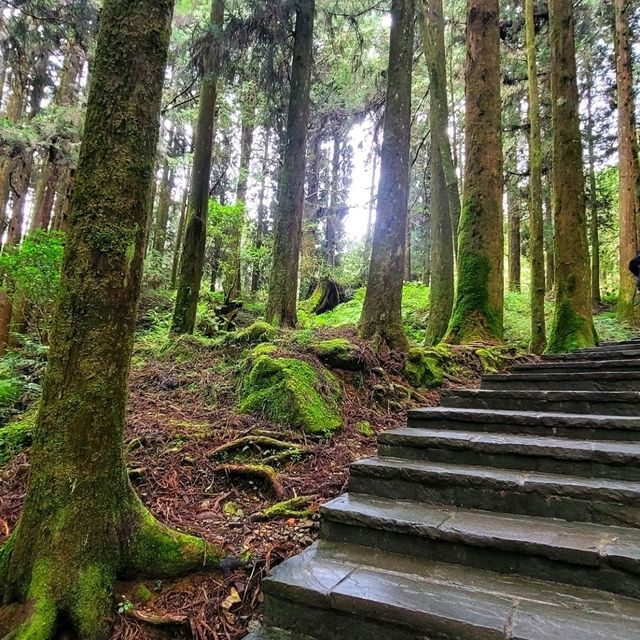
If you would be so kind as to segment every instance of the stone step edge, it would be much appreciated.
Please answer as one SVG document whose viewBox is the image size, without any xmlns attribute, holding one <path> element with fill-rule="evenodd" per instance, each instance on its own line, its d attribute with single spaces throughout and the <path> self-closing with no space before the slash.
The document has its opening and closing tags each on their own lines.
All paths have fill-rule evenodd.
<svg viewBox="0 0 640 640">
<path fill-rule="evenodd" d="M 628 528 L 585 523 L 574 523 L 561 520 L 532 516 L 523 516 L 452 507 L 428 507 L 422 504 L 349 493 L 321 506 L 322 518 L 336 523 L 418 536 L 428 539 L 530 555 L 542 556 L 552 560 L 593 567 L 607 566 L 640 575 L 640 531 Z M 599 543 L 595 547 L 585 540 L 584 546 L 566 544 L 569 537 L 581 535 Z M 413 509 L 419 517 L 412 519 L 404 515 L 407 509 Z M 496 524 L 496 534 L 486 534 L 488 524 Z M 516 529 L 516 535 L 510 538 L 505 534 L 509 526 Z M 556 538 L 553 545 L 548 541 L 551 536 Z M 381 513 L 370 513 L 377 508 Z"/>
</svg>

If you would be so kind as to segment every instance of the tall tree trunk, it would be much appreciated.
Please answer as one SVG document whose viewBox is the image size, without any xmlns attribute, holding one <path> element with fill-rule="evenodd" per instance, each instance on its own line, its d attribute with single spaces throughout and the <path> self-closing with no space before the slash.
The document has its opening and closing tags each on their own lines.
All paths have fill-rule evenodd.
<svg viewBox="0 0 640 640">
<path fill-rule="evenodd" d="M 515 191 L 516 187 L 512 186 L 506 188 L 508 216 L 508 291 L 517 292 L 521 291 L 521 219 L 520 212 Z"/>
<path fill-rule="evenodd" d="M 467 51 L 465 70 L 466 85 L 465 172 L 463 206 L 459 232 L 458 261 L 458 283 L 455 305 L 446 340 L 453 343 L 501 340 L 503 335 L 504 270 L 502 197 L 503 187 L 501 129 L 499 0 L 468 0 Z"/>
<path fill-rule="evenodd" d="M 331 171 L 331 176 L 330 199 L 325 224 L 325 245 L 326 249 L 325 253 L 326 259 L 325 265 L 330 271 L 337 266 L 339 221 L 341 201 L 340 186 L 341 150 L 340 133 L 334 133 Z"/>
<path fill-rule="evenodd" d="M 553 354 L 595 345 L 597 338 L 592 318 L 591 279 L 587 238 L 582 149 L 579 115 L 579 100 L 576 73 L 573 3 L 563 0 L 549 0 L 551 63 L 551 88 L 553 143 L 553 207 L 555 227 L 554 241 L 555 255 L 555 290 L 556 296 L 554 313 L 547 350 Z"/>
<path fill-rule="evenodd" d="M 413 0 L 392 0 L 391 13 L 392 19 L 387 87 L 387 95 L 381 158 L 377 210 L 368 280 L 361 321 L 360 331 L 363 338 L 372 340 L 377 345 L 403 351 L 408 350 L 409 344 L 404 331 L 402 319 L 402 303 L 405 247 L 409 191 L 412 75 L 415 5 Z"/>
<path fill-rule="evenodd" d="M 166 529 L 147 512 L 129 483 L 123 448 L 123 436 L 128 379 L 141 277 L 148 204 L 173 4 L 171 0 L 106 0 L 102 7 L 101 24 L 91 82 L 77 184 L 42 399 L 30 459 L 30 474 L 22 517 L 10 540 L 0 549 L 0 600 L 27 602 L 20 624 L 11 637 L 45 640 L 67 635 L 84 640 L 107 638 L 111 616 L 113 582 L 118 578 L 139 574 L 168 576 L 215 562 L 217 555 L 203 541 Z"/>
<path fill-rule="evenodd" d="M 431 286 L 431 276 L 432 254 L 432 221 L 429 213 L 425 211 L 425 219 L 424 250 L 424 256 L 423 277 L 422 279 L 424 284 L 429 287 Z M 431 297 L 431 290 L 430 292 L 430 299 Z"/>
<path fill-rule="evenodd" d="M 545 183 L 544 192 L 544 226 L 546 267 L 545 270 L 546 275 L 545 288 L 547 292 L 552 292 L 555 287 L 555 267 L 554 244 L 554 229 L 553 216 L 552 191 L 550 174 L 548 173 Z"/>
<path fill-rule="evenodd" d="M 7 207 L 11 190 L 11 176 L 16 160 L 11 157 L 8 156 L 0 158 L 0 239 L 7 225 Z M 20 120 L 24 112 L 26 99 L 25 88 L 20 80 L 14 77 L 11 87 L 11 92 L 8 99 L 6 116 L 8 121 L 12 124 L 17 124 Z"/>
<path fill-rule="evenodd" d="M 457 237 L 461 212 L 461 203 L 458 179 L 456 171 L 451 142 L 449 138 L 449 108 L 447 94 L 447 81 L 444 14 L 442 0 L 418 0 L 418 9 L 420 14 L 424 47 L 429 72 L 430 90 L 433 97 L 430 108 L 436 112 L 432 119 L 432 127 L 437 125 L 442 168 L 444 173 L 449 204 L 449 213 L 451 218 L 454 237 Z"/>
<path fill-rule="evenodd" d="M 544 231 L 542 179 L 542 150 L 540 120 L 540 107 L 535 30 L 534 0 L 525 0 L 525 11 L 526 49 L 527 50 L 529 110 L 528 117 L 530 129 L 529 146 L 529 167 L 530 171 L 529 194 L 529 210 L 530 232 L 529 246 L 531 277 L 531 335 L 530 350 L 536 354 L 541 354 L 546 347 L 545 294 Z"/>
<path fill-rule="evenodd" d="M 620 237 L 620 285 L 617 312 L 619 320 L 628 325 L 637 324 L 639 319 L 633 305 L 636 285 L 636 281 L 629 272 L 629 264 L 640 247 L 638 224 L 640 213 L 640 171 L 638 161 L 638 149 L 635 124 L 635 106 L 629 16 L 631 3 L 627 0 L 614 0 L 616 68 L 618 115 L 619 179 Z"/>
<path fill-rule="evenodd" d="M 444 172 L 442 164 L 442 155 L 438 150 L 442 133 L 434 119 L 436 111 L 433 107 L 434 95 L 432 90 L 431 126 L 432 152 L 431 181 L 430 250 L 430 274 L 429 317 L 426 330 L 425 343 L 431 346 L 438 344 L 446 333 L 452 313 L 454 297 L 454 260 L 452 226 Z"/>
<path fill-rule="evenodd" d="M 210 20 L 214 41 L 209 43 L 206 54 L 202 82 L 191 179 L 191 192 L 181 256 L 176 303 L 172 323 L 171 331 L 178 334 L 194 332 L 198 301 L 204 268 L 213 140 L 219 68 L 219 43 L 224 17 L 224 0 L 212 0 Z"/>
<path fill-rule="evenodd" d="M 172 263 L 172 270 L 170 284 L 172 290 L 175 289 L 178 274 L 179 262 L 183 240 L 185 223 L 189 200 L 190 187 L 188 183 L 184 193 L 180 210 L 180 214 Z"/>
<path fill-rule="evenodd" d="M 255 247 L 258 252 L 262 249 L 265 230 L 266 216 L 267 212 L 265 203 L 266 199 L 266 181 L 269 163 L 271 134 L 271 129 L 266 130 L 264 145 L 264 153 L 262 162 L 260 188 L 259 192 L 257 220 L 256 226 Z M 260 287 L 262 279 L 261 269 L 259 263 L 254 266 L 252 275 L 251 292 L 253 294 L 257 293 Z"/>
<path fill-rule="evenodd" d="M 370 192 L 367 222 L 367 228 L 365 240 L 365 251 L 364 258 L 367 264 L 371 257 L 371 251 L 373 239 L 373 230 L 374 226 L 373 221 L 373 215 L 376 208 L 377 200 L 376 187 L 378 184 L 378 170 L 379 156 L 378 127 L 376 126 L 374 133 L 373 147 L 372 151 L 373 159 L 372 174 L 370 186 Z"/>
<path fill-rule="evenodd" d="M 315 14 L 315 0 L 301 0 L 297 4 L 296 24 L 287 128 L 287 140 L 279 186 L 278 207 L 275 219 L 273 259 L 266 312 L 267 321 L 278 326 L 295 327 L 297 323 L 297 309 L 298 275 L 304 205 L 307 129 L 309 114 L 310 85 L 313 49 L 313 34 Z"/>
<path fill-rule="evenodd" d="M 304 286 L 318 275 L 317 245 L 318 239 L 318 229 L 320 177 L 323 158 L 322 143 L 323 139 L 321 130 L 314 135 L 308 168 L 307 187 L 307 196 L 304 210 L 300 265 L 300 279 Z"/>
<path fill-rule="evenodd" d="M 589 192 L 590 226 L 589 230 L 591 249 L 591 279 L 592 301 L 595 306 L 601 302 L 600 283 L 600 254 L 598 220 L 598 203 L 596 179 L 593 102 L 593 73 L 589 52 L 586 65 L 587 79 L 586 95 L 587 111 L 587 127 L 589 178 Z"/>
<path fill-rule="evenodd" d="M 171 205 L 171 200 L 175 174 L 175 170 L 171 167 L 170 156 L 173 151 L 174 133 L 173 128 L 169 135 L 160 188 L 153 242 L 153 248 L 156 253 L 163 257 L 165 251 L 167 236 L 167 230 Z"/>
<path fill-rule="evenodd" d="M 243 106 L 241 140 L 241 148 L 239 174 L 236 192 L 236 202 L 246 206 L 249 172 L 252 155 L 255 126 L 255 118 L 256 106 L 254 97 L 246 97 Z M 244 225 L 244 218 L 232 232 L 231 241 L 229 245 L 229 266 L 225 288 L 226 295 L 231 300 L 235 300 L 240 296 L 242 287 L 242 275 L 241 252 L 242 233 Z"/>
</svg>

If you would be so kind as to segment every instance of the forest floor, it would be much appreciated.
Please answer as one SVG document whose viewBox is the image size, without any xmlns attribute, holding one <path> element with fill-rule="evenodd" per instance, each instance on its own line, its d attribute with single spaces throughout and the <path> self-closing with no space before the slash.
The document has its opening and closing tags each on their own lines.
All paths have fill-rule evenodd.
<svg viewBox="0 0 640 640">
<path fill-rule="evenodd" d="M 223 555 L 243 560 L 243 568 L 200 573 L 175 581 L 147 581 L 118 584 L 114 596 L 118 612 L 114 627 L 113 640 L 189 639 L 240 639 L 260 616 L 262 603 L 261 580 L 270 568 L 311 544 L 318 534 L 320 505 L 345 491 L 350 463 L 376 454 L 376 433 L 404 425 L 408 408 L 438 405 L 441 391 L 427 388 L 409 389 L 403 373 L 404 361 L 398 354 L 376 355 L 357 337 L 353 326 L 332 327 L 320 326 L 293 334 L 280 334 L 275 342 L 303 361 L 316 363 L 307 345 L 317 339 L 345 337 L 360 349 L 366 365 L 363 372 L 333 371 L 342 385 L 341 409 L 343 428 L 330 438 L 307 438 L 298 431 L 237 412 L 238 388 L 247 373 L 246 350 L 230 343 L 188 338 L 158 345 L 159 331 L 164 329 L 163 321 L 140 333 L 134 357 L 125 442 L 131 480 L 142 499 L 158 519 L 172 527 L 201 536 L 222 550 Z M 226 457 L 211 455 L 215 448 L 251 434 L 263 434 L 299 445 L 303 453 L 276 466 L 277 478 L 266 482 L 256 476 L 229 475 Z M 0 544 L 5 541 L 17 523 L 22 507 L 28 470 L 28 451 L 23 451 L 0 470 Z M 443 387 L 477 385 L 483 366 L 472 350 L 461 348 L 453 351 L 455 375 L 445 375 Z M 260 513 L 270 506 L 293 497 L 306 497 L 298 513 L 264 520 Z M 258 451 L 246 446 L 232 462 L 260 462 L 274 451 Z M 507 359 L 526 357 L 512 349 Z M 246 325 L 254 318 L 248 313 L 241 321 Z"/>
</svg>

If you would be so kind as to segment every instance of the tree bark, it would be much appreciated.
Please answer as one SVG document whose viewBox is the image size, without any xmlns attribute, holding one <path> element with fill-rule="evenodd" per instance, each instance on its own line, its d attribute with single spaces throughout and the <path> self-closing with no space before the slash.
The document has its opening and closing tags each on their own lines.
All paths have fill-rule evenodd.
<svg viewBox="0 0 640 640">
<path fill-rule="evenodd" d="M 503 334 L 504 271 L 502 197 L 503 186 L 501 130 L 500 63 L 499 9 L 497 0 L 468 0 L 467 51 L 465 70 L 466 83 L 465 176 L 462 214 L 460 224 L 457 262 L 458 283 L 455 305 L 446 340 L 452 343 L 486 342 L 501 341 Z"/>
<path fill-rule="evenodd" d="M 521 288 L 521 218 L 514 186 L 506 188 L 507 199 L 508 219 L 508 290 L 514 292 L 519 292 Z"/>
<path fill-rule="evenodd" d="M 392 18 L 386 106 L 381 154 L 377 210 L 368 280 L 361 321 L 360 331 L 363 338 L 372 340 L 376 346 L 405 351 L 410 347 L 402 323 L 402 301 L 407 218 L 408 214 L 412 75 L 415 5 L 413 0 L 392 0 L 391 14 Z"/>
<path fill-rule="evenodd" d="M 256 109 L 255 100 L 253 96 L 245 98 L 243 106 L 241 138 L 241 149 L 239 174 L 236 192 L 236 202 L 246 206 L 249 172 L 252 155 L 255 126 L 255 115 Z M 242 287 L 242 277 L 241 250 L 242 232 L 244 225 L 244 218 L 233 231 L 229 247 L 229 268 L 225 285 L 225 291 L 229 300 L 235 300 L 240 296 Z"/>
<path fill-rule="evenodd" d="M 544 226 L 546 267 L 545 270 L 546 275 L 545 286 L 547 292 L 552 292 L 555 287 L 555 271 L 554 240 L 553 209 L 551 191 L 552 189 L 550 176 L 547 174 L 544 196 L 545 203 L 544 208 Z"/>
<path fill-rule="evenodd" d="M 277 326 L 295 327 L 297 323 L 297 308 L 298 276 L 303 219 L 307 136 L 313 45 L 313 34 L 315 14 L 315 0 L 300 0 L 297 5 L 295 41 L 293 55 L 290 98 L 287 125 L 287 140 L 279 186 L 278 207 L 275 219 L 273 259 L 266 312 L 267 321 Z"/>
<path fill-rule="evenodd" d="M 176 302 L 172 323 L 171 331 L 176 334 L 193 333 L 195 326 L 198 301 L 204 268 L 213 140 L 219 68 L 219 43 L 224 17 L 224 0 L 212 0 L 210 18 L 213 41 L 209 43 L 205 57 L 204 74 L 202 80 L 191 180 L 191 192 L 181 255 Z"/>
<path fill-rule="evenodd" d="M 554 243 L 555 255 L 555 307 L 547 350 L 553 354 L 595 345 L 597 338 L 592 318 L 591 275 L 587 242 L 582 149 L 579 115 L 579 100 L 576 73 L 573 3 L 563 0 L 549 0 L 551 63 L 551 87 L 553 146 L 553 208 L 555 227 Z"/>
<path fill-rule="evenodd" d="M 432 105 L 431 116 L 432 160 L 431 173 L 430 257 L 429 319 L 427 324 L 425 342 L 430 346 L 438 344 L 446 333 L 452 313 L 454 298 L 454 260 L 452 226 L 445 176 L 442 164 L 442 154 L 438 151 L 442 134 L 434 120 L 436 112 Z M 434 99 L 432 90 L 432 103 Z"/>
<path fill-rule="evenodd" d="M 451 142 L 449 136 L 449 107 L 447 93 L 447 81 L 444 13 L 442 0 L 418 0 L 418 7 L 422 26 L 423 44 L 429 72 L 430 90 L 432 95 L 431 108 L 435 113 L 432 119 L 432 127 L 437 125 L 442 168 L 444 173 L 451 220 L 454 237 L 457 237 L 461 212 L 461 202 L 458 179 L 456 171 Z M 456 248 L 454 243 L 454 253 Z"/>
<path fill-rule="evenodd" d="M 341 201 L 340 186 L 341 150 L 340 134 L 335 132 L 333 140 L 333 148 L 331 168 L 331 177 L 330 200 L 325 222 L 325 245 L 326 249 L 325 254 L 325 265 L 329 271 L 333 270 L 337 266 L 339 225 Z"/>
<path fill-rule="evenodd" d="M 160 188 L 153 242 L 153 248 L 156 253 L 163 257 L 165 251 L 172 193 L 175 174 L 175 170 L 171 167 L 170 156 L 173 150 L 174 131 L 172 130 L 169 135 Z"/>
<path fill-rule="evenodd" d="M 185 221 L 189 200 L 190 187 L 187 183 L 181 206 L 175 246 L 172 263 L 172 269 L 170 285 L 172 290 L 175 289 L 177 279 L 180 255 L 183 241 Z"/>
<path fill-rule="evenodd" d="M 617 312 L 619 320 L 628 325 L 638 324 L 638 314 L 634 308 L 636 281 L 629 271 L 629 264 L 640 247 L 638 226 L 640 211 L 640 171 L 638 161 L 638 149 L 635 124 L 635 106 L 629 16 L 631 3 L 627 0 L 614 0 L 616 69 L 618 117 L 619 177 L 620 239 L 620 283 Z"/>
<path fill-rule="evenodd" d="M 540 107 L 534 12 L 534 0 L 525 0 L 525 26 L 528 69 L 529 123 L 530 128 L 529 141 L 529 167 L 530 171 L 529 192 L 529 210 L 530 232 L 529 246 L 531 277 L 531 335 L 530 350 L 536 354 L 542 354 L 546 347 L 546 323 L 544 310 L 546 285 L 545 277 L 543 199 L 542 186 L 542 151 L 540 117 Z"/>
<path fill-rule="evenodd" d="M 15 532 L 0 551 L 0 600 L 26 602 L 24 620 L 10 636 L 13 640 L 48 639 L 68 635 L 84 640 L 107 638 L 115 579 L 140 574 L 170 576 L 214 562 L 218 556 L 203 541 L 166 529 L 148 513 L 128 482 L 123 443 L 127 388 L 141 278 L 149 195 L 153 169 L 163 80 L 168 48 L 173 4 L 172 0 L 105 0 L 103 7 L 78 169 L 78 176 L 42 400 L 30 458 L 31 468 L 23 514 Z"/>
<path fill-rule="evenodd" d="M 589 174 L 589 207 L 590 211 L 589 230 L 591 249 L 591 277 L 592 301 L 595 306 L 601 302 L 600 283 L 600 254 L 598 220 L 598 202 L 597 191 L 594 134 L 593 95 L 593 73 L 589 52 L 587 56 L 586 66 L 587 80 L 586 94 L 587 112 L 587 130 Z"/>
<path fill-rule="evenodd" d="M 258 203 L 258 214 L 256 226 L 255 246 L 258 251 L 262 249 L 267 214 L 266 203 L 266 181 L 268 169 L 270 152 L 271 130 L 267 129 L 265 136 L 261 175 L 260 187 Z M 262 274 L 259 264 L 255 264 L 252 275 L 251 292 L 253 294 L 257 293 L 260 287 L 262 279 Z"/>
</svg>

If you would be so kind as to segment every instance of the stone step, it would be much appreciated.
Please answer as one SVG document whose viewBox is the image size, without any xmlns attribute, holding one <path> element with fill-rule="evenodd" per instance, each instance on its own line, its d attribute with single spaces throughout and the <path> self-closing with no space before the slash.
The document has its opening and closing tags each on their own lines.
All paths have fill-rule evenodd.
<svg viewBox="0 0 640 640">
<path fill-rule="evenodd" d="M 436 429 L 402 428 L 379 435 L 379 455 L 393 458 L 510 469 L 635 481 L 640 482 L 640 442 L 603 442 L 538 436 L 471 432 L 467 431 L 447 431 Z"/>
<path fill-rule="evenodd" d="M 321 542 L 276 568 L 271 577 L 264 581 L 265 603 L 265 622 L 270 627 L 286 629 L 319 640 L 473 640 L 575 640 L 631 640 L 636 637 L 640 626 L 640 602 L 605 592 L 512 576 L 507 577 L 473 568 L 434 562 L 358 547 Z"/>
<path fill-rule="evenodd" d="M 580 361 L 591 360 L 595 361 L 605 359 L 635 359 L 640 358 L 640 346 L 631 348 L 615 348 L 598 350 L 598 349 L 589 350 L 581 352 L 577 351 L 565 354 L 561 354 L 547 355 L 543 356 L 543 361 L 551 362 L 564 361 Z"/>
<path fill-rule="evenodd" d="M 399 549 L 406 555 L 443 562 L 472 566 L 500 573 L 525 575 L 529 577 L 543 579 L 553 576 L 554 581 L 609 591 L 630 597 L 640 598 L 640 530 L 583 523 L 574 523 L 546 518 L 500 514 L 427 505 L 356 494 L 346 494 L 322 507 L 321 536 L 334 542 L 362 545 L 393 552 Z"/>
<path fill-rule="evenodd" d="M 640 371 L 601 371 L 597 373 L 576 371 L 559 373 L 539 372 L 534 369 L 527 372 L 515 372 L 504 374 L 483 376 L 481 385 L 482 389 L 505 390 L 562 390 L 585 391 L 640 391 Z"/>
<path fill-rule="evenodd" d="M 640 483 L 626 481 L 504 469 L 389 458 L 375 458 L 356 462 L 351 467 L 349 491 L 360 494 L 368 494 L 391 499 L 415 501 L 433 505 L 450 506 L 523 515 L 542 516 L 573 521 L 636 527 L 640 526 Z"/>
<path fill-rule="evenodd" d="M 596 347 L 591 347 L 578 349 L 572 353 L 600 353 L 610 351 L 619 351 L 640 350 L 640 342 L 636 340 L 626 342 L 610 343 L 604 343 Z"/>
<path fill-rule="evenodd" d="M 557 391 L 517 391 L 456 389 L 442 392 L 441 406 L 483 409 L 514 410 L 521 411 L 561 412 L 617 416 L 640 416 L 640 392 Z"/>
<path fill-rule="evenodd" d="M 560 361 L 555 361 L 541 360 L 537 362 L 515 365 L 510 368 L 510 372 L 516 373 L 529 372 L 534 372 L 538 373 L 547 372 L 553 373 L 568 372 L 583 372 L 595 375 L 602 371 L 640 371 L 640 358 L 622 359 L 617 359 L 590 360 Z"/>
<path fill-rule="evenodd" d="M 561 413 L 524 412 L 505 410 L 489 410 L 441 407 L 436 407 L 408 411 L 408 427 L 420 428 L 482 432 L 524 434 L 570 438 L 623 441 L 640 441 L 640 417 L 618 417 Z"/>
</svg>

